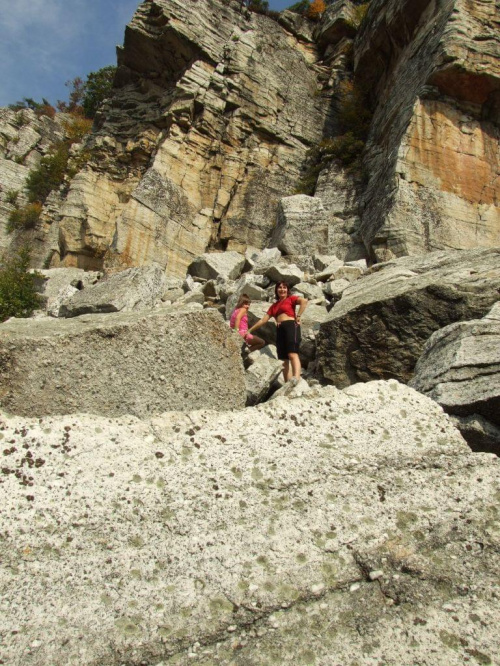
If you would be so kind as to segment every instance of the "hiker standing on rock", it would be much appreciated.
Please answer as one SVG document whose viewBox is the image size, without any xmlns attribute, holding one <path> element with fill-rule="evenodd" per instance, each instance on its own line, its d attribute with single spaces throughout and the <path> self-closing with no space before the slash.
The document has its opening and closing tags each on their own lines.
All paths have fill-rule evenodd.
<svg viewBox="0 0 500 666">
<path fill-rule="evenodd" d="M 260 349 L 265 345 L 265 341 L 259 337 L 250 334 L 248 328 L 248 311 L 251 301 L 251 300 L 247 294 L 242 294 L 235 309 L 232 314 L 230 320 L 230 327 L 238 331 L 239 334 L 243 339 L 249 348 L 250 353 L 259 349 Z"/>
<path fill-rule="evenodd" d="M 307 306 L 308 302 L 305 298 L 290 294 L 290 286 L 285 282 L 278 282 L 275 289 L 276 302 L 270 307 L 265 315 L 248 330 L 250 334 L 268 322 L 271 317 L 275 317 L 277 324 L 277 346 L 278 358 L 283 361 L 283 373 L 285 382 L 291 381 L 293 384 L 297 384 L 301 375 L 301 364 L 299 356 L 299 348 L 301 340 L 301 316 Z M 299 308 L 298 313 L 294 312 L 298 304 Z"/>
</svg>

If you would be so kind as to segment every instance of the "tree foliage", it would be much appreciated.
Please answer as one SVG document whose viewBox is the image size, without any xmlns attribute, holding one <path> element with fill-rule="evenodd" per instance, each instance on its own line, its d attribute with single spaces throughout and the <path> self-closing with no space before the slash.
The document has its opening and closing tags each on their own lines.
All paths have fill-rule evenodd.
<svg viewBox="0 0 500 666">
<path fill-rule="evenodd" d="M 30 251 L 28 247 L 22 247 L 13 258 L 4 262 L 0 269 L 0 323 L 11 317 L 29 317 L 40 305 L 40 298 L 35 289 L 36 275 L 28 272 L 30 257 Z"/>
<path fill-rule="evenodd" d="M 111 91 L 116 70 L 116 66 L 107 66 L 95 72 L 90 72 L 85 81 L 79 76 L 65 84 L 70 90 L 68 102 L 59 100 L 57 104 L 58 111 L 75 114 L 84 116 L 89 119 L 93 119 L 99 107 Z"/>
<path fill-rule="evenodd" d="M 324 0 L 313 0 L 310 5 L 307 14 L 308 18 L 315 20 L 319 20 L 324 12 L 326 8 L 326 4 L 325 4 Z"/>
</svg>

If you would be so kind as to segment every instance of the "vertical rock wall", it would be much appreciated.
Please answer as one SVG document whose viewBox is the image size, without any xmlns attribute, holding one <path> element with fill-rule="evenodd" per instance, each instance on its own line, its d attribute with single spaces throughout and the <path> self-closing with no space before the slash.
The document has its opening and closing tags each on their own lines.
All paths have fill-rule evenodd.
<svg viewBox="0 0 500 666">
<path fill-rule="evenodd" d="M 361 228 L 364 241 L 375 260 L 439 249 L 463 249 L 496 245 L 500 229 L 500 156 L 499 143 L 500 47 L 498 5 L 493 1 L 445 0 L 439 3 L 431 0 L 392 1 L 374 0 L 356 48 L 356 76 L 377 103 L 367 149 L 366 167 L 370 178 L 366 192 Z"/>
<path fill-rule="evenodd" d="M 142 4 L 126 30 L 124 47 L 119 53 L 118 89 L 108 107 L 92 145 L 93 157 L 87 170 L 75 179 L 63 209 L 61 224 L 62 265 L 82 265 L 82 255 L 102 256 L 101 248 L 111 247 L 101 260 L 106 265 L 130 265 L 160 263 L 170 275 L 184 275 L 192 258 L 209 248 L 242 249 L 247 245 L 264 247 L 273 227 L 279 198 L 294 191 L 307 148 L 320 140 L 328 115 L 328 101 L 317 94 L 316 51 L 313 42 L 301 33 L 300 39 L 270 18 L 240 10 L 240 2 L 159 0 Z"/>
</svg>

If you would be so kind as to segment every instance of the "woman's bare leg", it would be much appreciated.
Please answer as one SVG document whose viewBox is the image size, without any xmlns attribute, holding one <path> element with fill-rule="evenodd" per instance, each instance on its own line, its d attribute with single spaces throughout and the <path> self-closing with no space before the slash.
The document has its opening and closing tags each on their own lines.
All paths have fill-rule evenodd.
<svg viewBox="0 0 500 666">
<path fill-rule="evenodd" d="M 289 353 L 289 357 L 292 369 L 292 374 L 293 378 L 300 379 L 301 375 L 301 364 L 299 356 L 297 353 Z"/>
<path fill-rule="evenodd" d="M 283 361 L 283 371 L 284 381 L 287 382 L 290 378 L 290 364 L 288 360 Z"/>
</svg>

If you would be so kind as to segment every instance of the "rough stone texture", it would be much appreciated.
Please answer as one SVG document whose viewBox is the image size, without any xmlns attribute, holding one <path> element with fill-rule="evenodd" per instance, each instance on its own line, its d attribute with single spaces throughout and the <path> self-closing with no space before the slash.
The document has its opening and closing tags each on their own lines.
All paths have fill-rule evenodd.
<svg viewBox="0 0 500 666">
<path fill-rule="evenodd" d="M 217 0 L 197 0 L 195 13 L 191 4 L 178 0 L 159 0 L 141 4 L 125 32 L 124 47 L 118 52 L 118 70 L 113 97 L 99 115 L 90 147 L 92 154 L 88 167 L 74 180 L 61 213 L 60 230 L 60 261 L 65 265 L 79 265 L 93 256 L 106 266 L 160 263 L 170 275 L 183 275 L 191 261 L 210 247 L 243 251 L 247 245 L 263 248 L 270 235 L 279 199 L 294 191 L 308 147 L 320 140 L 330 114 L 329 99 L 315 94 L 318 89 L 317 48 L 304 31 L 298 31 L 258 14 L 240 10 L 240 3 Z"/>
<path fill-rule="evenodd" d="M 272 384 L 277 379 L 281 372 L 283 367 L 283 363 L 269 354 L 262 351 L 253 352 L 257 357 L 252 359 L 252 363 L 245 373 L 245 383 L 247 394 L 247 405 L 255 405 L 263 401 L 269 395 Z"/>
<path fill-rule="evenodd" d="M 500 153 L 499 148 L 500 42 L 498 3 L 493 0 L 447 0 L 437 3 L 430 0 L 374 0 L 356 44 L 356 74 L 359 84 L 370 91 L 375 110 L 367 147 L 366 171 L 371 176 L 366 190 L 361 229 L 362 237 L 373 258 L 379 260 L 438 249 L 452 249 L 496 246 L 500 228 Z"/>
<path fill-rule="evenodd" d="M 360 194 L 362 189 L 356 179 L 338 166 L 334 161 L 320 172 L 315 191 L 315 197 L 321 201 L 325 211 L 324 218 L 327 224 L 327 241 L 322 251 L 335 255 L 345 261 L 362 259 L 367 256 L 367 251 L 360 234 Z"/>
<path fill-rule="evenodd" d="M 83 314 L 126 311 L 151 309 L 155 304 L 159 302 L 165 291 L 166 283 L 164 272 L 158 265 L 153 266 L 133 268 L 107 275 L 94 285 L 77 292 L 62 304 L 59 310 L 59 317 L 75 317 Z"/>
<path fill-rule="evenodd" d="M 237 252 L 226 252 L 206 253 L 196 258 L 190 265 L 188 269 L 189 274 L 195 277 L 199 277 L 207 280 L 221 278 L 225 280 L 235 280 L 240 277 L 243 268 L 245 264 L 245 257 Z"/>
<path fill-rule="evenodd" d="M 62 301 L 66 300 L 80 289 L 84 289 L 92 286 L 102 277 L 101 273 L 68 268 L 42 269 L 36 271 L 37 277 L 42 276 L 37 283 L 37 290 L 45 301 L 44 307 L 48 314 L 54 316 L 58 316 Z"/>
<path fill-rule="evenodd" d="M 375 382 L 339 392 L 331 386 L 298 399 L 279 398 L 267 405 L 219 415 L 212 412 L 170 413 L 143 422 L 129 415 L 118 420 L 87 415 L 33 419 L 3 417 L 0 433 L 10 454 L 3 456 L 0 558 L 1 659 L 12 666 L 110 666 L 118 664 L 300 664 L 435 664 L 494 663 L 498 660 L 499 546 L 498 512 L 499 460 L 488 454 L 472 454 L 437 403 L 396 382 Z"/>
<path fill-rule="evenodd" d="M 415 368 L 415 374 L 410 383 L 412 387 L 437 401 L 446 412 L 462 416 L 479 415 L 500 428 L 500 303 L 496 303 L 490 314 L 479 320 L 457 322 L 435 332 L 426 343 Z M 500 455 L 500 447 L 496 452 Z"/>
<path fill-rule="evenodd" d="M 300 194 L 281 199 L 278 208 L 277 222 L 269 243 L 270 247 L 277 247 L 285 254 L 314 254 L 328 246 L 328 227 L 322 202 L 319 198 Z"/>
<path fill-rule="evenodd" d="M 404 381 L 409 380 L 426 341 L 433 332 L 451 323 L 484 316 L 496 301 L 500 300 L 500 250 L 476 250 L 472 251 L 436 252 L 421 256 L 401 258 L 375 267 L 344 290 L 341 298 L 330 311 L 328 320 L 322 324 L 317 342 L 320 375 L 340 387 L 359 381 L 394 377 Z"/>
<path fill-rule="evenodd" d="M 8 412 L 29 416 L 83 412 L 113 416 L 128 414 L 144 416 L 172 409 L 186 410 L 204 407 L 230 409 L 244 406 L 246 397 L 240 347 L 220 315 L 212 310 L 184 313 L 173 305 L 150 313 L 121 313 L 101 315 L 84 315 L 76 319 L 12 320 L 0 325 L 0 406 Z"/>
<path fill-rule="evenodd" d="M 272 266 L 265 271 L 265 275 L 273 282 L 276 283 L 284 281 L 291 287 L 301 282 L 304 278 L 304 274 L 295 264 L 279 264 Z"/>
<path fill-rule="evenodd" d="M 41 159 L 48 151 L 53 143 L 64 138 L 65 132 L 62 124 L 66 116 L 59 113 L 53 120 L 47 116 L 37 117 L 33 110 L 27 109 L 16 111 L 6 108 L 0 108 L 0 256 L 7 250 L 16 245 L 11 234 L 7 234 L 7 223 L 9 215 L 16 206 L 20 207 L 29 203 L 24 189 L 30 169 L 37 167 Z M 10 193 L 17 193 L 15 205 L 9 201 Z"/>
</svg>

